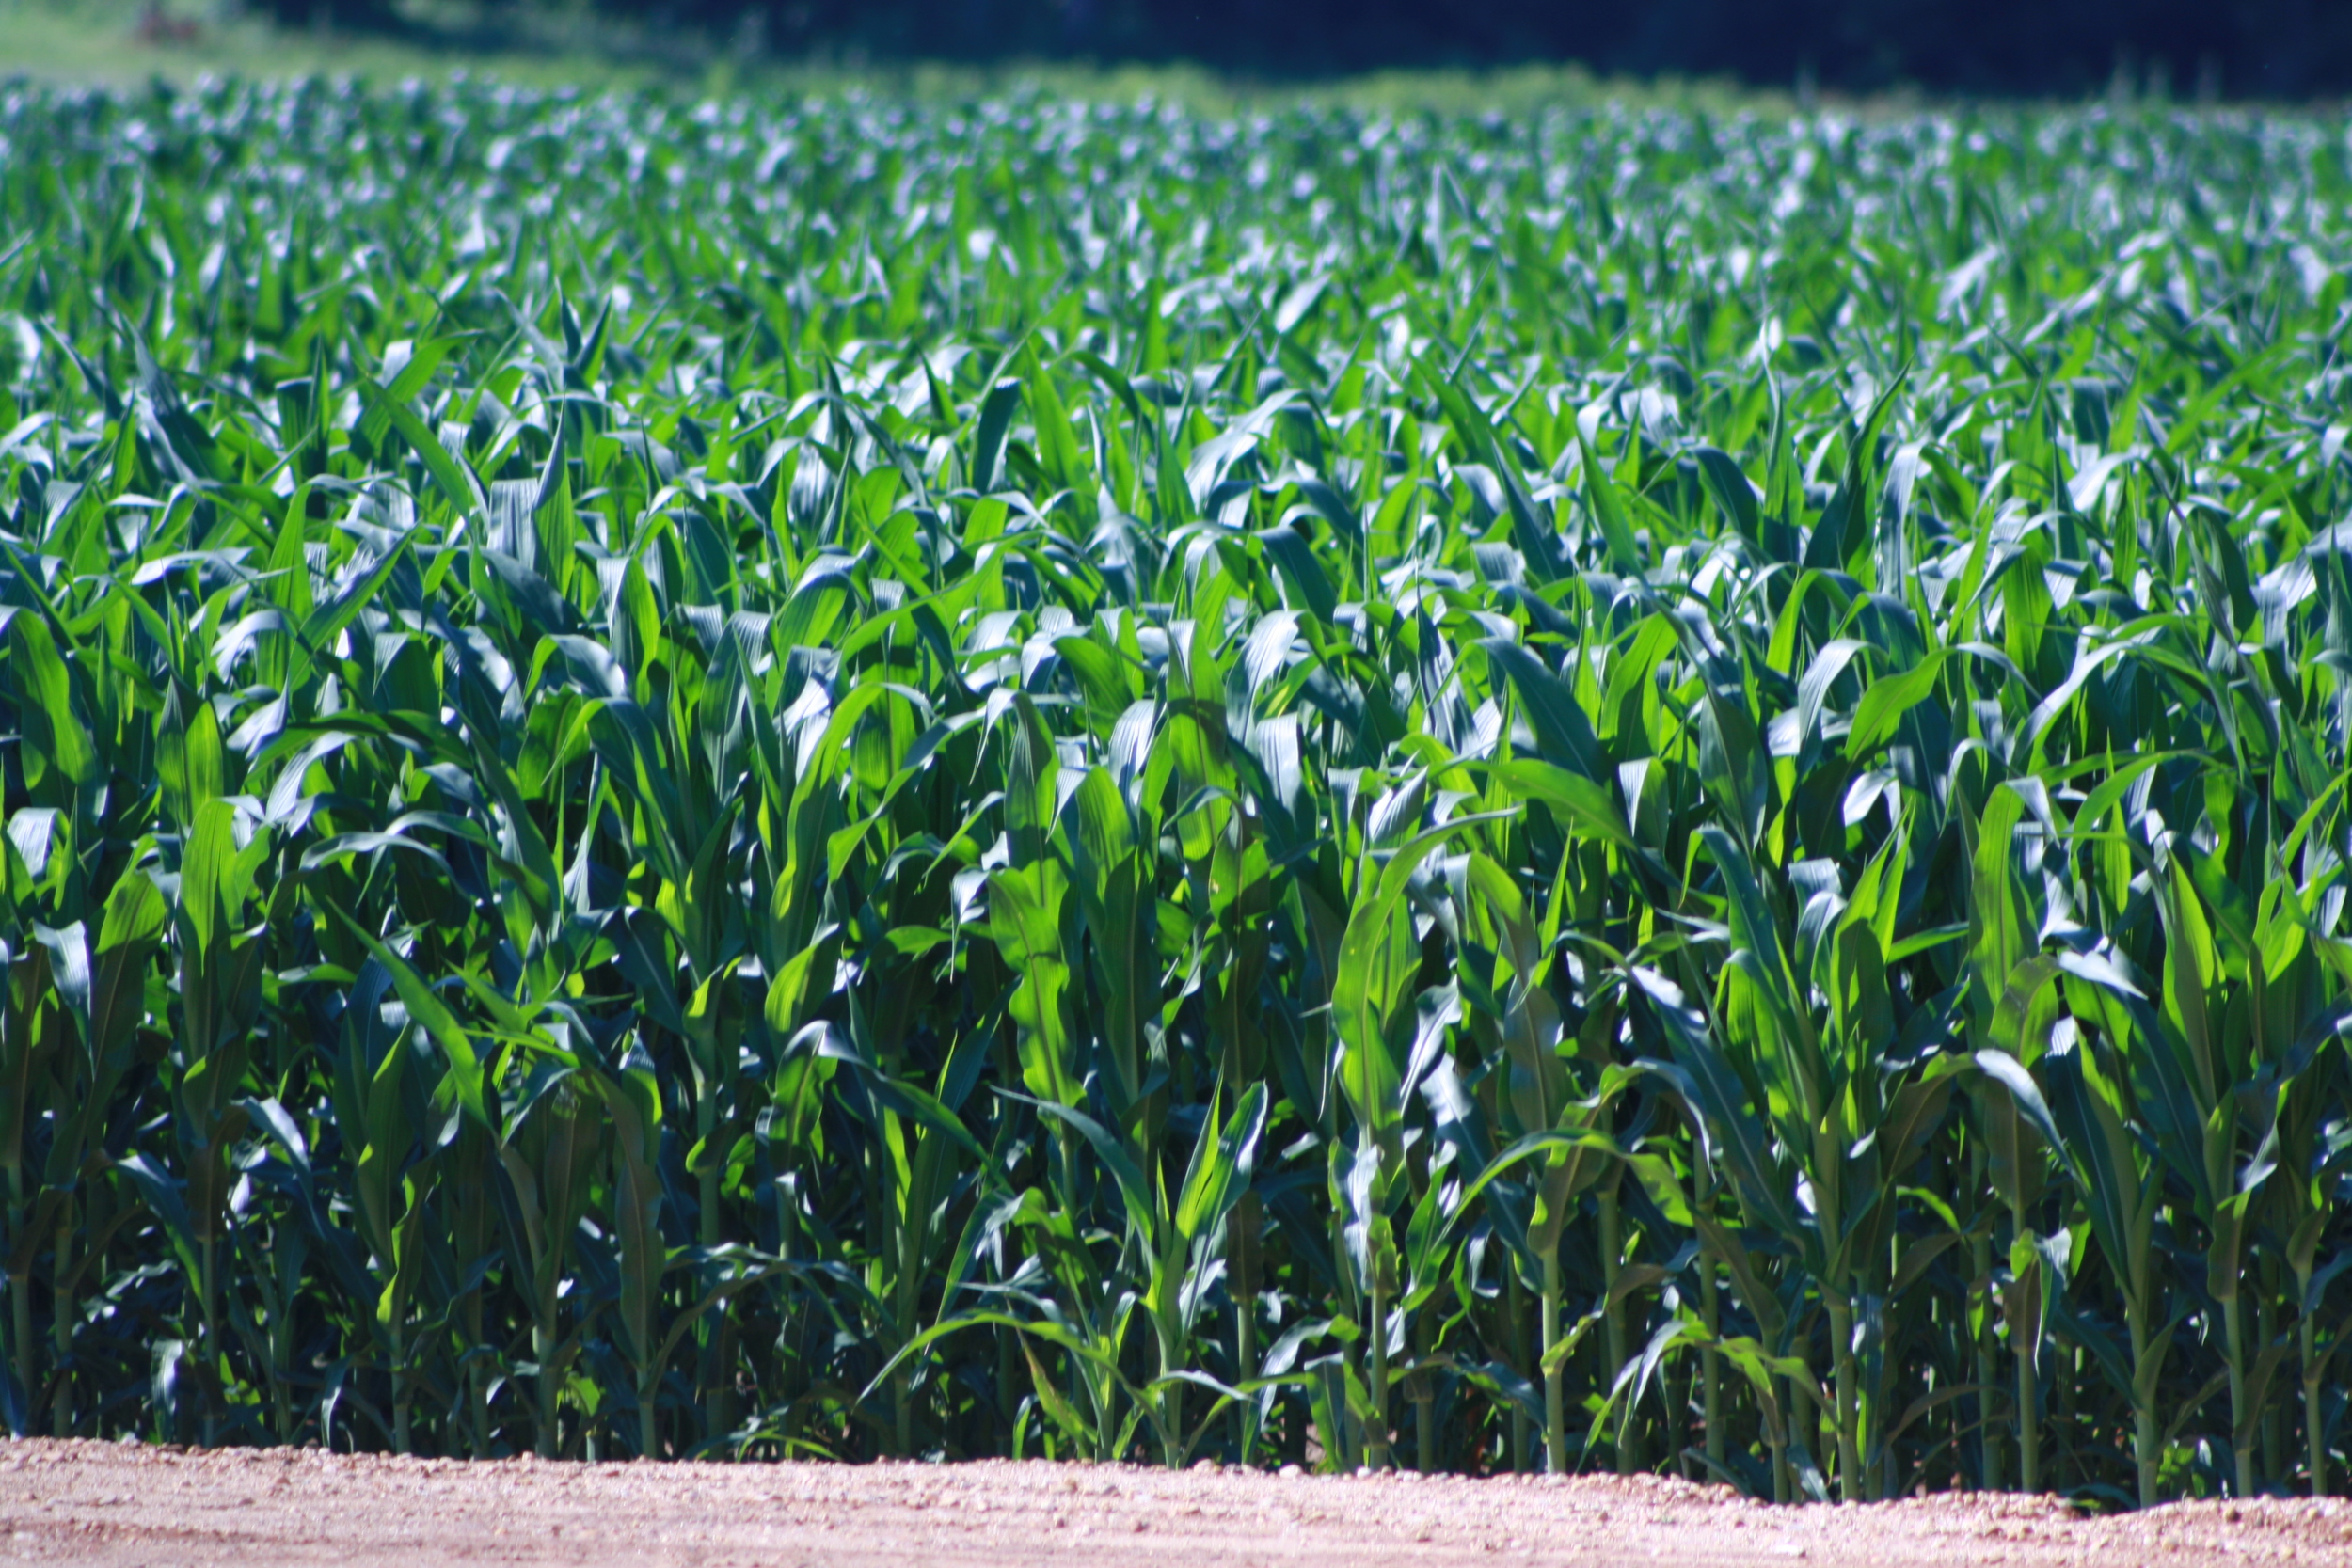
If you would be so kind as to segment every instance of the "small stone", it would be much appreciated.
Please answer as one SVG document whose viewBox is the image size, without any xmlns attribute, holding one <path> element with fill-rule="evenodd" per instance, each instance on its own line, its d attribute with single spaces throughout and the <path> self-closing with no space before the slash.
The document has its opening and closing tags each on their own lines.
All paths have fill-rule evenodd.
<svg viewBox="0 0 2352 1568">
<path fill-rule="evenodd" d="M 1284 1479 L 1293 1479 L 1302 1477 L 1305 1472 L 1299 1465 L 1293 1463 L 1282 1465 L 1278 1473 L 1279 1477 Z"/>
</svg>

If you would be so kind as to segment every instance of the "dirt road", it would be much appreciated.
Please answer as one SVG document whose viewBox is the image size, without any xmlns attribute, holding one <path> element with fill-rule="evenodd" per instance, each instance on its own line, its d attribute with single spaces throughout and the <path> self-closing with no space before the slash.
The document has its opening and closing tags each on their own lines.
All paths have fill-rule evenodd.
<svg viewBox="0 0 2352 1568">
<path fill-rule="evenodd" d="M 2054 1501 L 1956 1497 L 1848 1509 L 1775 1510 L 1716 1489 L 1661 1480 L 1329 1478 L 1005 1463 L 946 1466 L 480 1464 L 279 1450 L 189 1452 L 111 1445 L 24 1441 L 0 1445 L 0 1562 L 101 1564 L 332 1564 L 336 1568 L 421 1568 L 434 1562 L 909 1567 L 921 1563 L 1089 1568 L 1386 1568 L 1386 1564 L 1782 1565 L 1916 1568 L 2080 1564 L 2352 1564 L 2352 1501 L 2173 1505 L 2140 1515 L 2084 1520 Z"/>
</svg>

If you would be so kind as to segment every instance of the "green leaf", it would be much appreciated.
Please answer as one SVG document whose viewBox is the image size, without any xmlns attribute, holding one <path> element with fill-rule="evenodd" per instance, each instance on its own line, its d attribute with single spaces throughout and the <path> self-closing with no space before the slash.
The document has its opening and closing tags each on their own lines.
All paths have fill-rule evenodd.
<svg viewBox="0 0 2352 1568">
<path fill-rule="evenodd" d="M 1640 551 L 1625 504 L 1613 478 L 1604 469 L 1580 420 L 1573 421 L 1588 506 L 1604 540 L 1613 568 L 1627 577 L 1639 578 L 1643 571 Z"/>
<path fill-rule="evenodd" d="M 1569 688 L 1525 648 L 1506 639 L 1487 638 L 1476 644 L 1509 679 L 1544 759 L 1554 767 L 1597 782 L 1609 776 L 1606 759 L 1587 716 Z"/>
<path fill-rule="evenodd" d="M 1220 1127 L 1212 1103 L 1210 1117 L 1195 1145 L 1175 1212 L 1174 1232 L 1186 1240 L 1203 1234 L 1229 1212 L 1248 1184 L 1258 1139 L 1264 1129 L 1268 1107 L 1266 1085 L 1253 1083 L 1244 1089 L 1231 1117 Z"/>
<path fill-rule="evenodd" d="M 1948 653 L 1940 649 L 1905 673 L 1872 683 L 1857 706 L 1845 748 L 1848 758 L 1860 761 L 1894 735 L 1904 715 L 1932 693 Z"/>
<path fill-rule="evenodd" d="M 406 960 L 358 924 L 348 912 L 329 905 L 329 911 L 390 974 L 397 993 L 413 1020 L 425 1029 L 443 1051 L 459 1103 L 480 1125 L 494 1128 L 485 1101 L 484 1071 L 470 1039 L 456 1017 Z"/>
<path fill-rule="evenodd" d="M 486 527 L 487 502 L 473 476 L 443 448 L 435 433 L 396 396 L 362 377 L 359 383 L 373 411 L 384 418 L 416 451 L 459 517 Z"/>
</svg>

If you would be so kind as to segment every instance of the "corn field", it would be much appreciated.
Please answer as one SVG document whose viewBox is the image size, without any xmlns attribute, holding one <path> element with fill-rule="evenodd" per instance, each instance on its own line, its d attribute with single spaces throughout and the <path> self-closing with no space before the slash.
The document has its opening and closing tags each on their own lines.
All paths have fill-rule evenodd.
<svg viewBox="0 0 2352 1568">
<path fill-rule="evenodd" d="M 1152 101 L 597 98 L 458 83 L 0 90 L 0 1167 L 5 1176 L 5 1418 L 16 1433 L 483 1455 L 985 1457 L 1688 1474 L 1783 1501 L 2026 1488 L 2111 1505 L 2341 1485 L 2352 1175 L 2349 421 L 2352 135 L 2322 117 L 1991 110 L 1867 119 L 1601 111 L 1479 119 L 1303 106 L 1226 119 Z"/>
</svg>

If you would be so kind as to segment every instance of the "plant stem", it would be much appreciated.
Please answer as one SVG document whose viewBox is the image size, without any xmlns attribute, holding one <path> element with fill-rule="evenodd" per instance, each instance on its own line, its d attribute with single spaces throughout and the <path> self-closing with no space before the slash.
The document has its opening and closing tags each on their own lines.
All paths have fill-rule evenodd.
<svg viewBox="0 0 2352 1568">
<path fill-rule="evenodd" d="M 1995 1425 L 1993 1390 L 1995 1386 L 1994 1321 L 1996 1305 L 1993 1276 L 1990 1237 L 1979 1228 L 1970 1238 L 1971 1267 L 1982 1315 L 1975 1339 L 1978 1426 L 1980 1450 L 1979 1485 L 1987 1491 L 1999 1490 L 2002 1466 L 1999 1438 Z M 1982 1144 L 1978 1144 L 1972 1155 L 1972 1190 L 1982 1192 L 1986 1175 L 1986 1160 Z"/>
<path fill-rule="evenodd" d="M 1256 1303 L 1259 1206 L 1255 1193 L 1244 1193 L 1228 1222 L 1228 1278 L 1234 1309 L 1234 1386 L 1241 1387 L 1257 1375 L 1254 1314 Z M 1259 1406 L 1255 1395 L 1235 1402 L 1235 1462 L 1248 1465 L 1258 1438 Z"/>
<path fill-rule="evenodd" d="M 1432 1353 L 1436 1312 L 1433 1304 L 1414 1318 L 1417 1367 L 1410 1380 L 1416 1412 L 1417 1468 L 1423 1473 L 1434 1473 L 1439 1468 L 1440 1460 L 1436 1411 L 1436 1383 L 1425 1368 Z"/>
<path fill-rule="evenodd" d="M 1505 1299 L 1505 1335 L 1515 1365 L 1529 1366 L 1525 1344 L 1525 1291 L 1517 1266 L 1509 1266 L 1504 1269 Z M 1527 1416 L 1519 1402 L 1513 1401 L 1509 1409 L 1510 1454 L 1514 1468 L 1523 1473 L 1534 1471 L 1533 1439 Z"/>
<path fill-rule="evenodd" d="M 1842 1502 L 1865 1501 L 1865 1484 L 1859 1456 L 1858 1370 L 1852 1345 L 1852 1317 L 1851 1306 L 1842 1298 L 1832 1296 L 1825 1302 L 1831 1333 L 1836 1401 L 1835 1421 L 1836 1437 L 1839 1495 Z"/>
<path fill-rule="evenodd" d="M 2305 1312 L 2298 1328 L 2299 1348 L 2302 1370 L 2303 1407 L 2307 1438 L 2307 1457 L 2311 1494 L 2314 1498 L 2327 1496 L 2327 1447 L 2321 1409 L 2321 1378 L 2315 1368 L 2316 1354 L 2315 1326 L 2312 1314 Z M 2299 1293 L 2308 1297 L 2309 1288 L 2305 1282 Z"/>
<path fill-rule="evenodd" d="M 1366 1430 L 1367 1464 L 1375 1472 L 1391 1468 L 1389 1419 L 1389 1381 L 1387 1316 L 1387 1291 L 1382 1281 L 1375 1277 L 1371 1291 L 1371 1329 L 1370 1417 Z"/>
<path fill-rule="evenodd" d="M 2224 1297 L 2225 1354 L 2233 1420 L 2233 1446 L 2234 1453 L 2236 1496 L 2242 1499 L 2255 1495 L 2256 1469 L 2253 1443 L 2256 1423 L 2249 1417 L 2244 1362 L 2243 1307 L 2240 1296 L 2235 1291 Z"/>
<path fill-rule="evenodd" d="M 892 1374 L 893 1428 L 896 1456 L 901 1459 L 912 1458 L 914 1453 L 913 1415 L 907 1369 L 902 1367 Z"/>
<path fill-rule="evenodd" d="M 722 1242 L 721 1186 L 723 1162 L 711 1146 L 718 1125 L 718 1077 L 715 1071 L 705 1078 L 697 1098 L 697 1129 L 704 1152 L 698 1192 L 700 1239 L 705 1248 L 716 1247 Z M 715 1438 L 731 1430 L 733 1424 L 722 1353 L 723 1313 L 707 1313 L 702 1331 L 701 1378 L 705 1392 L 706 1436 Z"/>
<path fill-rule="evenodd" d="M 25 1433 L 30 1432 L 32 1418 L 31 1403 L 39 1395 L 39 1352 L 34 1335 L 30 1295 L 30 1257 L 23 1273 L 9 1272 L 7 1284 L 11 1301 L 11 1348 L 14 1353 L 24 1404 L 24 1415 Z M 10 1205 L 8 1242 L 12 1248 L 22 1237 L 30 1220 L 24 1199 L 25 1181 L 21 1167 L 10 1167 Z"/>
<path fill-rule="evenodd" d="M 1184 1463 L 1185 1449 L 1183 1434 L 1183 1384 L 1168 1381 L 1162 1386 L 1161 1431 L 1164 1464 L 1170 1470 L 1180 1469 Z M 1182 1370 L 1184 1355 L 1171 1332 L 1162 1329 L 1158 1335 L 1160 1373 L 1164 1379 Z"/>
<path fill-rule="evenodd" d="M 18 1365 L 18 1375 L 27 1404 L 38 1393 L 38 1347 L 32 1324 L 29 1275 L 9 1274 L 8 1286 L 12 1308 L 12 1338 Z M 29 1407 L 25 1412 L 27 1430 L 30 1426 Z"/>
<path fill-rule="evenodd" d="M 1563 1388 L 1564 1367 L 1551 1354 L 1561 1337 L 1560 1320 L 1563 1287 L 1557 1248 L 1547 1250 L 1543 1260 L 1544 1275 L 1541 1301 L 1541 1332 L 1545 1420 L 1546 1470 L 1557 1476 L 1567 1472 Z"/>
<path fill-rule="evenodd" d="M 278 1440 L 283 1446 L 294 1442 L 294 1418 L 290 1376 L 290 1356 L 291 1309 L 281 1307 L 270 1330 L 271 1368 Z"/>
<path fill-rule="evenodd" d="M 2260 1417 L 2260 1473 L 2275 1478 L 2283 1476 L 2288 1466 L 2283 1402 L 2265 1398 L 2262 1402 Z M 2277 1325 L 2273 1304 L 2278 1299 L 2275 1259 L 2265 1259 L 2262 1292 L 2255 1299 L 2256 1321 L 2254 1345 L 2268 1348 L 2277 1340 Z"/>
<path fill-rule="evenodd" d="M 1014 1360 L 1015 1339 L 1010 1332 L 999 1328 L 994 1335 L 997 1350 L 996 1388 L 999 1418 L 1009 1432 L 1017 1418 L 1019 1403 Z"/>
<path fill-rule="evenodd" d="M 1621 1375 L 1630 1356 L 1622 1307 L 1615 1289 L 1621 1272 L 1623 1248 L 1621 1215 L 1615 1192 L 1613 1186 L 1601 1192 L 1597 1199 L 1602 1254 L 1604 1296 L 1604 1331 L 1612 1385 Z M 1640 1428 L 1629 1390 L 1629 1407 L 1621 1416 L 1614 1465 L 1621 1476 L 1636 1473 L 1642 1468 Z"/>
<path fill-rule="evenodd" d="M 200 1239 L 199 1310 L 206 1378 L 202 1380 L 205 1406 L 201 1426 L 201 1443 L 206 1448 L 215 1447 L 217 1436 L 217 1416 L 209 1386 L 211 1378 L 219 1375 L 222 1350 L 216 1329 L 216 1238 L 207 1234 Z"/>
<path fill-rule="evenodd" d="M 2016 1368 L 2017 1413 L 2020 1456 L 2020 1490 L 2032 1494 L 2040 1490 L 2039 1450 L 2038 1391 L 2034 1362 L 2036 1353 L 2029 1335 L 2016 1334 L 2013 1342 Z"/>
<path fill-rule="evenodd" d="M 2134 1401 L 2134 1447 L 2139 1507 L 2153 1507 L 2157 1499 L 2159 1443 L 2155 1415 L 2147 1401 L 2136 1395 Z M 2133 1353 L 2132 1367 L 2136 1382 L 2139 1379 L 2148 1353 L 2148 1332 L 2145 1310 L 2136 1307 L 2127 1315 Z"/>
<path fill-rule="evenodd" d="M 536 1384 L 538 1409 L 535 1452 L 543 1460 L 556 1457 L 557 1387 L 555 1369 L 551 1365 L 555 1345 L 552 1330 L 543 1323 L 532 1325 L 533 1354 L 538 1366 Z"/>
<path fill-rule="evenodd" d="M 1766 1442 L 1770 1451 L 1773 1497 L 1775 1504 L 1788 1505 L 1792 1499 L 1793 1487 L 1787 1449 L 1787 1412 L 1789 1408 L 1782 1379 L 1775 1375 L 1770 1378 L 1772 1401 L 1784 1414 L 1776 1420 L 1770 1410 L 1763 1412 Z"/>
<path fill-rule="evenodd" d="M 75 1314 L 69 1276 L 69 1255 L 74 1232 L 73 1205 L 70 1196 L 60 1208 L 53 1262 L 52 1338 L 54 1352 L 55 1380 L 52 1413 L 52 1436 L 62 1437 L 72 1436 L 73 1421 L 71 1375 L 72 1331 Z"/>
<path fill-rule="evenodd" d="M 1717 1476 L 1722 1475 L 1728 1457 L 1721 1401 L 1721 1356 L 1713 1342 L 1720 1338 L 1720 1287 L 1713 1252 L 1703 1246 L 1700 1255 L 1701 1313 L 1710 1341 L 1701 1356 L 1705 1452 Z M 1708 1203 L 1710 1178 L 1705 1161 L 1695 1162 L 1695 1177 L 1701 1203 Z"/>
<path fill-rule="evenodd" d="M 1092 1457 L 1098 1463 L 1112 1463 L 1120 1461 L 1118 1387 L 1114 1382 L 1090 1375 L 1083 1367 L 1076 1355 L 1067 1355 L 1071 1377 L 1073 1384 L 1083 1382 L 1089 1391 L 1089 1397 L 1097 1415 L 1096 1451 Z"/>
<path fill-rule="evenodd" d="M 393 1449 L 396 1454 L 407 1454 L 410 1450 L 410 1402 L 405 1367 L 405 1305 L 396 1299 L 389 1329 L 390 1348 L 390 1370 L 393 1398 Z"/>
</svg>

